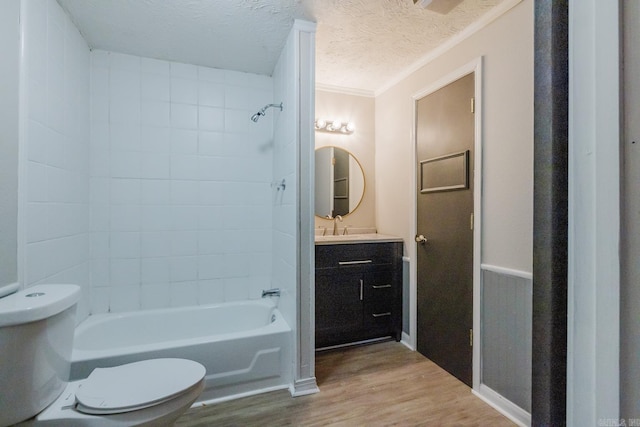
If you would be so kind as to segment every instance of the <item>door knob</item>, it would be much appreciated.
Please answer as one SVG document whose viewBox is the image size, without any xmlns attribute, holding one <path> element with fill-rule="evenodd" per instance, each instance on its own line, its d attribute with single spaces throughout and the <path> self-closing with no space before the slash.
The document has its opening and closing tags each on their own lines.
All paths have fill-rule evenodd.
<svg viewBox="0 0 640 427">
<path fill-rule="evenodd" d="M 416 235 L 415 237 L 415 241 L 418 243 L 425 244 L 427 242 L 427 238 L 424 237 L 424 235 Z"/>
</svg>

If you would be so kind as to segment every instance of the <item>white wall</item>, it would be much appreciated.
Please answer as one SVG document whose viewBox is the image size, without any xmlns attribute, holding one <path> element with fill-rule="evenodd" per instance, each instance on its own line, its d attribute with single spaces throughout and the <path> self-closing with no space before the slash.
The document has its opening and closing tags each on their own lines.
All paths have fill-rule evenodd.
<svg viewBox="0 0 640 427">
<path fill-rule="evenodd" d="M 333 183 L 334 177 L 334 172 L 332 162 L 334 151 L 332 147 L 327 149 L 315 152 L 315 189 L 314 196 L 315 206 L 314 210 L 318 213 L 331 213 L 333 210 L 334 185 L 319 185 L 319 183 Z M 315 222 L 319 221 L 316 215 Z"/>
<path fill-rule="evenodd" d="M 279 185 L 284 180 L 285 187 L 277 190 L 274 196 L 273 219 L 273 286 L 281 289 L 279 308 L 292 329 L 291 342 L 293 358 L 290 362 L 291 384 L 290 390 L 293 395 L 309 394 L 317 391 L 314 375 L 313 292 L 313 193 L 311 189 L 313 178 L 313 132 L 312 128 L 315 44 L 315 24 L 296 20 L 289 34 L 273 73 L 274 83 L 274 99 L 276 103 L 283 102 L 284 110 L 275 116 L 273 170 L 274 184 Z"/>
<path fill-rule="evenodd" d="M 414 166 L 415 149 L 414 130 L 414 96 L 432 87 L 444 78 L 482 57 L 481 106 L 482 179 L 480 263 L 492 266 L 517 277 L 530 277 L 532 268 L 533 206 L 533 73 L 534 0 L 523 0 L 492 22 L 430 61 L 376 97 L 375 111 L 376 123 L 376 219 L 379 232 L 404 237 L 405 251 L 413 264 L 416 259 L 416 247 L 412 233 L 415 221 Z M 477 334 L 474 363 L 474 387 L 485 398 L 509 412 L 514 419 L 527 420 L 526 411 L 509 402 L 511 397 L 488 392 L 483 379 L 481 344 L 489 348 L 495 348 L 506 341 L 499 336 L 497 341 L 487 341 L 481 334 Z M 504 391 L 527 383 L 530 367 L 523 363 L 519 366 L 521 374 L 514 374 Z M 480 322 L 487 318 L 479 310 L 490 305 L 482 304 L 481 279 L 473 280 L 476 294 L 475 319 Z M 527 336 L 517 336 L 523 356 L 514 362 L 530 360 L 530 343 L 523 342 Z M 499 311 L 490 313 L 493 318 L 511 318 L 511 305 L 494 305 Z M 530 304 L 531 292 L 519 291 L 518 307 Z M 411 309 L 415 311 L 415 283 L 410 283 Z M 416 316 L 414 311 L 408 314 L 414 328 Z M 476 326 L 482 331 L 482 324 L 474 322 Z M 520 395 L 527 396 L 529 390 L 524 390 Z M 411 330 L 409 340 L 415 339 Z"/>
<path fill-rule="evenodd" d="M 92 51 L 91 116 L 91 201 L 92 313 L 202 304 L 260 297 L 261 290 L 271 288 L 272 206 L 276 192 L 272 186 L 273 121 L 278 113 L 272 109 L 256 124 L 249 118 L 266 104 L 273 102 L 273 82 L 270 77 L 101 51 Z"/>
<path fill-rule="evenodd" d="M 359 194 L 359 191 L 366 188 L 364 174 L 355 173 L 351 176 L 350 176 L 348 193 L 352 195 Z M 349 212 L 355 212 L 359 205 L 361 204 L 362 200 L 355 197 L 350 197 L 349 202 Z M 349 170 L 353 171 L 361 169 L 361 166 L 354 156 L 349 156 Z"/>
<path fill-rule="evenodd" d="M 17 281 L 17 223 L 18 201 L 18 149 L 19 127 L 18 113 L 19 109 L 19 63 L 20 41 L 20 0 L 11 0 L 0 2 L 0 60 L 0 118 L 0 201 L 0 225 L 0 287 Z"/>
<path fill-rule="evenodd" d="M 376 189 L 375 160 L 376 156 L 375 139 L 375 98 L 355 95 L 316 90 L 316 118 L 322 118 L 326 120 L 340 120 L 344 122 L 353 122 L 356 128 L 353 134 L 347 134 L 323 132 L 315 132 L 315 149 L 327 146 L 335 146 L 343 149 L 354 155 L 358 160 L 363 169 L 365 184 L 365 192 L 361 203 L 353 213 L 343 216 L 344 221 L 338 224 L 340 229 L 345 226 L 350 227 L 375 228 L 376 224 L 375 210 L 376 196 Z M 316 216 L 315 221 L 316 227 L 326 227 L 331 230 L 334 222 Z"/>
<path fill-rule="evenodd" d="M 525 0 L 489 25 L 435 59 L 380 95 L 376 97 L 376 218 L 379 232 L 403 236 L 406 242 L 413 242 L 410 232 L 414 216 L 412 186 L 414 180 L 412 160 L 414 141 L 412 136 L 413 116 L 413 102 L 411 97 L 446 75 L 476 58 L 483 56 L 483 184 L 482 262 L 506 268 L 532 272 L 533 127 L 533 1 Z M 413 259 L 416 249 L 410 243 L 407 248 Z"/>
<path fill-rule="evenodd" d="M 24 150 L 24 171 L 20 177 L 21 194 L 20 213 L 24 226 L 19 242 L 25 255 L 21 273 L 21 284 L 26 287 L 41 283 L 75 283 L 83 288 L 82 298 L 78 306 L 80 320 L 88 314 L 89 280 L 89 50 L 83 38 L 56 1 L 25 0 L 24 15 L 20 17 L 24 28 L 26 54 L 21 72 L 26 81 L 26 93 L 21 94 L 21 103 L 26 103 L 26 116 L 21 117 L 22 134 L 20 150 Z"/>
</svg>

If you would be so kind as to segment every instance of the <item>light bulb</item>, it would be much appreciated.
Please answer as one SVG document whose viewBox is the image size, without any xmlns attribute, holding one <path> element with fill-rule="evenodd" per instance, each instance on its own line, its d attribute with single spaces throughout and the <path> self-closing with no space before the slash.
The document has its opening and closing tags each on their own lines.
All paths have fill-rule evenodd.
<svg viewBox="0 0 640 427">
<path fill-rule="evenodd" d="M 345 127 L 345 130 L 348 132 L 353 132 L 355 130 L 355 126 L 352 122 L 348 122 Z"/>
<path fill-rule="evenodd" d="M 321 119 L 317 119 L 316 122 L 315 127 L 316 125 L 316 129 L 324 129 L 326 125 L 327 124 L 325 120 Z"/>
<path fill-rule="evenodd" d="M 336 120 L 335 120 L 331 123 L 330 127 L 332 128 L 329 130 L 335 131 L 339 130 L 342 126 L 342 124 L 340 121 Z"/>
</svg>

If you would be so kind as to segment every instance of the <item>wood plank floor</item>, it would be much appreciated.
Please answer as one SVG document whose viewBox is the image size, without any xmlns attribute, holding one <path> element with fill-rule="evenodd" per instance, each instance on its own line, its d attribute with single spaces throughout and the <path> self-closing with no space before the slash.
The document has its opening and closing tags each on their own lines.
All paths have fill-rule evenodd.
<svg viewBox="0 0 640 427">
<path fill-rule="evenodd" d="M 293 398 L 284 390 L 191 409 L 178 420 L 176 426 L 188 427 L 203 426 L 443 426 L 513 426 L 513 423 L 472 394 L 469 388 L 417 352 L 412 352 L 400 343 L 386 342 L 376 344 L 321 353 L 316 356 L 316 376 L 321 393 Z"/>
</svg>

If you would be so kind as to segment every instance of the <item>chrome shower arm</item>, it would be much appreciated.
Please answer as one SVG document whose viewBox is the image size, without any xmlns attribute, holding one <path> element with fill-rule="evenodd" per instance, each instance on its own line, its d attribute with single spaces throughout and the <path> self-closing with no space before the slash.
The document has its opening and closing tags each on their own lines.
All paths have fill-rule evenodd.
<svg viewBox="0 0 640 427">
<path fill-rule="evenodd" d="M 261 111 L 264 113 L 267 109 L 271 107 L 278 108 L 281 110 L 279 111 L 283 111 L 283 104 L 282 102 L 279 104 L 269 104 L 264 107 Z"/>
<path fill-rule="evenodd" d="M 268 108 L 279 108 L 281 112 L 282 110 L 283 112 L 283 105 L 282 101 L 280 104 L 268 104 L 251 117 L 252 122 L 257 122 L 261 116 L 265 116 L 265 113 Z"/>
</svg>

